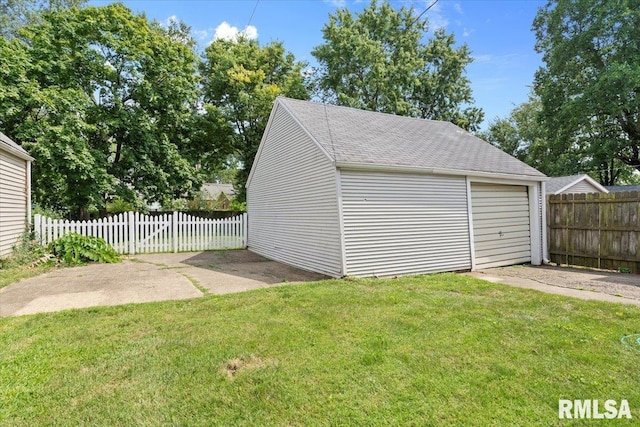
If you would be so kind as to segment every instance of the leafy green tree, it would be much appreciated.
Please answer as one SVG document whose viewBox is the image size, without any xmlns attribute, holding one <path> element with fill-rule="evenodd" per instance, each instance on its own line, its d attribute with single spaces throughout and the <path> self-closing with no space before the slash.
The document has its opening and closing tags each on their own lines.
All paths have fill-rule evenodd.
<svg viewBox="0 0 640 427">
<path fill-rule="evenodd" d="M 473 60 L 466 44 L 456 49 L 454 36 L 440 29 L 425 43 L 423 39 L 427 36 L 428 24 L 417 15 L 414 10 L 403 7 L 397 12 L 387 1 L 380 4 L 374 0 L 356 17 L 347 9 L 339 9 L 329 20 L 322 30 L 324 43 L 314 48 L 312 54 L 320 64 L 317 77 L 318 90 L 325 101 L 357 108 L 428 119 L 451 121 L 469 130 L 476 130 L 483 117 L 483 110 L 471 106 L 473 99 L 469 81 L 465 74 L 465 68 Z"/>
<path fill-rule="evenodd" d="M 572 147 L 580 151 L 604 172 L 601 181 L 607 184 L 616 182 L 620 177 L 615 167 L 619 161 L 640 171 L 640 3 L 636 0 L 551 0 L 538 12 L 533 25 L 537 40 L 536 51 L 542 53 L 544 65 L 536 73 L 534 90 L 542 102 L 541 122 L 545 129 L 549 142 L 557 152 Z"/>
<path fill-rule="evenodd" d="M 199 120 L 195 114 L 197 97 L 197 60 L 191 40 L 185 38 L 185 29 L 175 28 L 165 29 L 156 23 L 149 23 L 144 16 L 135 15 L 121 4 L 44 13 L 38 25 L 27 26 L 20 31 L 20 36 L 9 41 L 0 38 L 0 128 L 31 152 L 36 159 L 33 171 L 35 200 L 47 206 L 67 206 L 84 218 L 88 211 L 104 208 L 107 199 L 115 195 L 125 201 L 133 201 L 140 196 L 149 201 L 160 201 L 181 196 L 200 187 L 198 175 L 190 161 L 200 149 L 194 128 Z"/>
<path fill-rule="evenodd" d="M 478 135 L 499 148 L 550 176 L 559 176 L 583 173 L 588 173 L 605 185 L 612 185 L 620 181 L 629 181 L 633 170 L 616 159 L 609 157 L 607 162 L 607 157 L 600 153 L 587 152 L 579 145 L 568 143 L 562 144 L 554 143 L 547 138 L 547 132 L 541 121 L 543 107 L 539 97 L 531 96 L 528 101 L 514 108 L 508 118 L 494 120 L 486 131 Z"/>
<path fill-rule="evenodd" d="M 275 98 L 280 95 L 300 99 L 309 99 L 309 93 L 303 77 L 304 63 L 296 61 L 293 54 L 286 52 L 282 43 L 276 41 L 261 47 L 257 41 L 240 37 L 237 41 L 216 40 L 206 48 L 201 72 L 206 114 L 204 119 L 211 123 L 207 133 L 213 135 L 210 139 L 221 149 L 211 155 L 211 163 L 226 161 L 231 154 L 241 163 L 242 168 L 237 171 L 235 184 L 237 196 L 242 202 L 245 198 L 245 184 L 266 125 Z"/>
<path fill-rule="evenodd" d="M 12 38 L 18 35 L 19 29 L 29 24 L 36 24 L 42 12 L 68 9 L 81 6 L 85 4 L 87 0 L 2 0 L 0 3 L 0 37 L 8 38 Z"/>
</svg>

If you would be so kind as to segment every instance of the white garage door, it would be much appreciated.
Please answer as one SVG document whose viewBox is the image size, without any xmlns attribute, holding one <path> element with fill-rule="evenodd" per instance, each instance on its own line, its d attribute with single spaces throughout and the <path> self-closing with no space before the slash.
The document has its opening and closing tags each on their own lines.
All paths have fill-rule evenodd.
<svg viewBox="0 0 640 427">
<path fill-rule="evenodd" d="M 531 261 L 531 249 L 529 207 L 527 187 L 523 186 L 471 183 L 472 201 L 472 212 L 475 254 L 475 267 L 478 269 L 517 264 Z"/>
</svg>

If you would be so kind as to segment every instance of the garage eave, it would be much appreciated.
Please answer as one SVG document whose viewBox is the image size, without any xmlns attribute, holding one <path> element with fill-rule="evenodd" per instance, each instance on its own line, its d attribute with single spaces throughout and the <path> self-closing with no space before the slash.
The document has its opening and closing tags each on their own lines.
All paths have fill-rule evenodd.
<svg viewBox="0 0 640 427">
<path fill-rule="evenodd" d="M 465 176 L 487 178 L 506 179 L 523 181 L 540 182 L 548 181 L 549 177 L 542 175 L 527 175 L 489 172 L 468 170 L 437 168 L 432 168 L 397 165 L 392 165 L 368 163 L 361 163 L 343 162 L 337 161 L 335 164 L 337 168 L 352 170 L 387 172 L 425 174 Z"/>
</svg>

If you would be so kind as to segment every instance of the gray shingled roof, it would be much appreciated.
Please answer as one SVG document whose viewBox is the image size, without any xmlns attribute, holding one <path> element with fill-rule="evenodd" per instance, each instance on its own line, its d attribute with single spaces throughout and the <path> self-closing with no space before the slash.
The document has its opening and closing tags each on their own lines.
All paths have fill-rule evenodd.
<svg viewBox="0 0 640 427">
<path fill-rule="evenodd" d="M 28 152 L 4 134 L 0 132 L 0 148 L 5 148 L 5 150 L 13 153 L 21 157 L 30 160 L 34 160 L 28 153 Z"/>
<path fill-rule="evenodd" d="M 277 101 L 287 109 L 337 163 L 344 163 L 398 166 L 414 168 L 438 168 L 442 169 L 546 177 L 542 173 L 449 122 L 418 119 L 323 104 L 280 97 Z"/>
<path fill-rule="evenodd" d="M 226 196 L 231 197 L 235 195 L 235 192 L 232 184 L 205 183 L 202 186 L 202 191 L 208 193 L 209 197 L 213 200 L 219 197 L 220 193 L 224 193 Z"/>
<path fill-rule="evenodd" d="M 640 185 L 621 185 L 617 186 L 606 186 L 605 188 L 611 192 L 621 192 L 636 191 L 640 191 Z"/>
<path fill-rule="evenodd" d="M 584 178 L 584 174 L 577 174 L 579 175 L 557 176 L 552 178 L 547 181 L 546 186 L 547 194 L 553 194 L 557 191 L 583 178 Z"/>
</svg>

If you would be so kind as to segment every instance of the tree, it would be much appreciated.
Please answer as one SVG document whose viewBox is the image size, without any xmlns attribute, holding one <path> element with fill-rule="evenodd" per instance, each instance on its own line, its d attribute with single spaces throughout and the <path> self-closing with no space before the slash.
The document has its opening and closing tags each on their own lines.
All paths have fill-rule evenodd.
<svg viewBox="0 0 640 427">
<path fill-rule="evenodd" d="M 232 156 L 240 162 L 241 166 L 236 175 L 235 186 L 238 200 L 244 201 L 246 192 L 244 187 L 265 128 L 275 98 L 280 95 L 300 99 L 309 99 L 309 94 L 303 75 L 304 63 L 295 61 L 293 54 L 286 52 L 282 43 L 274 42 L 261 47 L 256 40 L 251 40 L 241 37 L 236 41 L 216 40 L 206 48 L 204 61 L 202 67 L 202 82 L 206 113 L 205 119 L 211 124 L 208 133 L 213 135 L 210 139 L 216 141 L 216 145 L 225 149 L 217 152 L 212 157 L 212 164 L 216 158 L 220 163 Z"/>
<path fill-rule="evenodd" d="M 479 136 L 502 150 L 546 174 L 550 176 L 560 176 L 587 173 L 597 179 L 604 185 L 613 185 L 621 180 L 628 181 L 631 177 L 633 170 L 618 160 L 611 158 L 607 164 L 603 154 L 588 152 L 578 145 L 568 143 L 562 144 L 550 142 L 547 138 L 547 133 L 541 121 L 543 107 L 540 99 L 533 94 L 529 100 L 514 108 L 507 119 L 498 119 L 491 123 L 487 131 L 482 132 Z"/>
<path fill-rule="evenodd" d="M 542 105 L 541 120 L 550 144 L 556 147 L 556 151 L 569 147 L 574 147 L 585 155 L 593 165 L 598 165 L 602 173 L 601 182 L 614 184 L 618 178 L 615 166 L 619 161 L 640 171 L 640 3 L 636 0 L 611 1 L 607 0 L 551 0 L 538 12 L 533 25 L 537 40 L 536 51 L 543 54 L 544 65 L 536 73 L 534 90 L 541 100 Z"/>
<path fill-rule="evenodd" d="M 18 35 L 18 30 L 27 25 L 37 23 L 41 12 L 69 9 L 73 7 L 78 7 L 86 3 L 87 0 L 3 0 L 0 4 L 0 37 L 8 38 L 12 38 Z"/>
<path fill-rule="evenodd" d="M 576 168 L 575 159 L 580 156 L 570 150 L 566 150 L 560 153 L 553 153 L 552 148 L 546 143 L 545 132 L 539 121 L 539 117 L 542 107 L 539 99 L 534 96 L 530 96 L 529 100 L 514 108 L 507 118 L 497 119 L 490 124 L 488 130 L 479 134 L 482 138 L 509 154 L 550 176 L 556 176 L 574 173 Z"/>
<path fill-rule="evenodd" d="M 324 43 L 314 48 L 312 54 L 320 64 L 317 77 L 318 90 L 325 101 L 341 105 L 369 110 L 422 118 L 451 121 L 469 130 L 476 130 L 483 117 L 482 109 L 471 107 L 473 99 L 469 81 L 465 75 L 465 67 L 473 60 L 466 44 L 456 49 L 454 36 L 440 29 L 425 44 L 422 40 L 427 34 L 428 24 L 415 14 L 413 9 L 402 8 L 397 12 L 387 1 L 380 4 L 373 0 L 369 7 L 355 17 L 348 9 L 339 9 L 329 20 L 322 30 Z"/>
<path fill-rule="evenodd" d="M 200 184 L 197 174 L 189 159 L 198 149 L 192 140 L 192 128 L 196 125 L 197 63 L 192 44 L 178 28 L 166 29 L 132 13 L 120 3 L 105 6 L 43 13 L 40 24 L 24 27 L 18 37 L 9 41 L 0 38 L 0 128 L 31 152 L 36 159 L 33 166 L 35 200 L 47 206 L 63 205 L 85 218 L 88 211 L 103 208 L 109 197 L 116 196 L 126 201 L 134 201 L 140 196 L 149 201 L 163 201 L 196 190 Z"/>
</svg>

